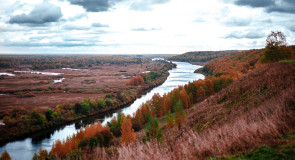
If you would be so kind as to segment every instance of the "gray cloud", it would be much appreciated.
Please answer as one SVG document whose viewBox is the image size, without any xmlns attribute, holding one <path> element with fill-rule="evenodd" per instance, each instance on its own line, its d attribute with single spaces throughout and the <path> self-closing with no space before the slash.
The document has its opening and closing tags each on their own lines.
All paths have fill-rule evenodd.
<svg viewBox="0 0 295 160">
<path fill-rule="evenodd" d="M 257 7 L 264 7 L 271 6 L 275 4 L 274 0 L 237 0 L 235 3 L 235 4 L 244 6 Z"/>
<path fill-rule="evenodd" d="M 93 12 L 102 12 L 107 11 L 116 3 L 114 2 L 118 2 L 122 0 L 69 0 L 70 3 L 73 4 L 82 6 L 86 11 Z"/>
<path fill-rule="evenodd" d="M 260 7 L 264 8 L 266 11 L 270 13 L 271 12 L 290 13 L 295 14 L 295 1 L 293 0 L 282 0 L 278 1 L 272 0 L 238 0 L 234 2 L 236 5 L 245 6 L 254 7 L 252 8 Z"/>
<path fill-rule="evenodd" d="M 246 38 L 247 39 L 256 39 L 265 37 L 265 34 L 263 32 L 259 31 L 253 31 L 245 32 L 235 31 L 233 32 L 232 32 L 226 35 L 224 38 L 228 38 L 229 40 L 229 38 L 240 39 Z"/>
<path fill-rule="evenodd" d="M 159 28 L 148 28 L 150 29 L 146 28 L 134 28 L 130 30 L 135 31 L 151 31 L 162 30 Z"/>
<path fill-rule="evenodd" d="M 72 42 L 74 41 L 66 42 L 50 42 L 46 43 L 30 42 L 16 42 L 7 41 L 1 45 L 7 46 L 20 47 L 77 47 L 90 46 L 94 46 L 99 45 L 94 43 L 78 42 Z"/>
<path fill-rule="evenodd" d="M 295 32 L 295 25 L 290 25 L 287 27 L 290 31 Z"/>
<path fill-rule="evenodd" d="M 43 4 L 36 5 L 34 9 L 28 14 L 24 14 L 12 16 L 9 21 L 9 23 L 14 24 L 33 25 L 43 25 L 47 23 L 53 22 L 57 22 L 62 16 L 61 9 L 58 7 L 52 4 L 47 3 L 43 3 Z"/>
<path fill-rule="evenodd" d="M 92 27 L 109 27 L 109 25 L 98 23 L 94 23 L 93 22 Z"/>
</svg>

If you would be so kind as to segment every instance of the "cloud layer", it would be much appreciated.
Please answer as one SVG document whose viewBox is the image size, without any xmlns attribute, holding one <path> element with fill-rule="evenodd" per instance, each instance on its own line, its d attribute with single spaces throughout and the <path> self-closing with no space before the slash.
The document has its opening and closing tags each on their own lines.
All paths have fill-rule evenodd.
<svg viewBox="0 0 295 160">
<path fill-rule="evenodd" d="M 12 16 L 9 21 L 9 23 L 14 24 L 25 24 L 42 25 L 51 22 L 57 22 L 62 16 L 61 10 L 60 7 L 58 7 L 52 4 L 47 3 L 43 3 L 43 4 L 36 5 L 34 9 L 28 14 L 23 14 Z"/>
<path fill-rule="evenodd" d="M 32 1 L 16 0 L 11 0 L 7 1 L 1 0 L 0 13 L 0 53 L 21 53 L 25 52 L 30 53 L 92 53 L 116 53 L 120 54 L 129 53 L 139 54 L 144 53 L 181 53 L 194 50 L 213 50 L 246 49 L 261 48 L 265 46 L 265 40 L 267 35 L 273 30 L 279 30 L 284 32 L 287 37 L 288 44 L 295 44 L 295 20 L 294 16 L 295 12 L 295 0 L 214 0 L 206 1 L 186 0 L 185 2 L 178 0 L 36 0 Z"/>
</svg>

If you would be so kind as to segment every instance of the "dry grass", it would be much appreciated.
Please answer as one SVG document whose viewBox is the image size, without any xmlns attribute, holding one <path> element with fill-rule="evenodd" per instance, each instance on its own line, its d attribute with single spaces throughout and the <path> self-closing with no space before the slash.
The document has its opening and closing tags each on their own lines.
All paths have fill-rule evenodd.
<svg viewBox="0 0 295 160">
<path fill-rule="evenodd" d="M 287 133 L 295 129 L 294 113 L 295 109 L 295 65 L 289 64 L 274 64 L 268 64 L 242 77 L 231 85 L 220 92 L 208 98 L 204 101 L 194 106 L 187 112 L 188 116 L 180 131 L 175 127 L 164 129 L 164 142 L 160 144 L 153 142 L 144 143 L 139 141 L 127 146 L 118 147 L 116 153 L 106 156 L 106 151 L 102 150 L 95 152 L 96 155 L 100 155 L 97 159 L 194 159 L 203 159 L 209 156 L 217 156 L 223 154 L 231 154 L 240 151 L 247 151 L 262 145 L 269 145 L 279 143 L 276 139 L 282 135 Z"/>
</svg>

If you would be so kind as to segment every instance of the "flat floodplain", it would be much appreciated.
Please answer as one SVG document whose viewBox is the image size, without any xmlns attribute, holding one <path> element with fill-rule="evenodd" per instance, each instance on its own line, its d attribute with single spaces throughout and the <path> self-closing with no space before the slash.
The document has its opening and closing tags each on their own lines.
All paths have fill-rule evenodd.
<svg viewBox="0 0 295 160">
<path fill-rule="evenodd" d="M 86 98 L 95 98 L 102 97 L 107 93 L 114 90 L 117 90 L 123 87 L 125 83 L 133 77 L 143 72 L 157 69 L 163 64 L 161 63 L 153 61 L 150 61 L 139 64 L 105 64 L 87 69 L 68 68 L 52 69 L 48 69 L 37 72 L 38 71 L 28 72 L 31 71 L 28 67 L 24 66 L 20 68 L 6 69 L 0 69 L 0 73 L 8 73 L 13 74 L 16 76 L 0 75 L 0 112 L 8 111 L 16 107 L 23 107 L 29 110 L 37 108 L 41 110 L 46 110 L 47 108 L 54 107 L 59 104 L 68 103 L 66 104 L 79 102 Z"/>
</svg>

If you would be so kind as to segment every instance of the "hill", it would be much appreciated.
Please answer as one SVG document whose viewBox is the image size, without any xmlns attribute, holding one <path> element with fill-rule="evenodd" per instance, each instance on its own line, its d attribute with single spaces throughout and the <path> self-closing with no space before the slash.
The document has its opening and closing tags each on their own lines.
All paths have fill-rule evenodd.
<svg viewBox="0 0 295 160">
<path fill-rule="evenodd" d="M 261 49 L 257 50 L 253 49 L 254 50 L 249 50 L 240 52 L 236 52 L 224 57 L 221 57 L 213 60 L 207 63 L 204 67 L 199 69 L 194 72 L 199 73 L 201 73 L 207 75 L 212 75 L 217 76 L 226 75 L 231 76 L 236 79 L 246 73 L 247 73 L 260 66 L 261 64 L 259 60 L 262 58 L 263 54 L 263 50 Z"/>
<path fill-rule="evenodd" d="M 221 58 L 210 61 L 201 71 L 208 74 L 205 80 L 199 80 L 177 88 L 167 94 L 162 96 L 155 94 L 151 100 L 141 106 L 132 117 L 126 118 L 132 121 L 132 128 L 140 132 L 136 132 L 136 141 L 128 145 L 120 144 L 120 139 L 115 138 L 111 145 L 105 148 L 98 147 L 94 149 L 89 153 L 85 151 L 84 158 L 89 159 L 198 159 L 214 158 L 223 159 L 229 158 L 237 159 L 243 157 L 257 159 L 264 159 L 260 157 L 270 157 L 276 159 L 290 159 L 291 156 L 295 157 L 295 142 L 294 138 L 295 130 L 295 91 L 295 65 L 289 59 L 288 61 L 265 64 L 259 63 L 262 56 L 262 50 L 248 50 L 250 51 L 237 52 Z M 124 115 L 117 119 L 113 119 L 109 126 L 112 133 L 120 132 L 120 128 L 118 124 L 125 120 Z M 144 132 L 140 127 L 146 127 Z"/>
<path fill-rule="evenodd" d="M 197 51 L 189 52 L 179 55 L 174 56 L 168 59 L 168 60 L 175 61 L 188 62 L 201 65 L 206 63 L 213 59 L 214 59 L 228 55 L 229 55 L 234 52 L 238 52 L 235 50 L 228 50 L 224 51 Z"/>
<path fill-rule="evenodd" d="M 164 135 L 165 139 L 162 144 L 151 142 L 137 142 L 130 145 L 117 148 L 118 156 L 119 159 L 131 159 L 136 156 L 139 159 L 184 159 L 201 159 L 213 156 L 228 155 L 243 151 L 248 151 L 263 145 L 270 145 L 283 144 L 278 139 L 283 135 L 288 134 L 295 129 L 294 119 L 295 103 L 295 74 L 295 65 L 291 64 L 282 64 L 277 63 L 265 65 L 245 75 L 218 93 L 195 105 L 187 111 L 188 115 L 180 131 L 176 126 L 164 129 Z M 288 154 L 294 154 L 294 152 Z"/>
</svg>

